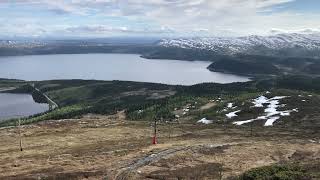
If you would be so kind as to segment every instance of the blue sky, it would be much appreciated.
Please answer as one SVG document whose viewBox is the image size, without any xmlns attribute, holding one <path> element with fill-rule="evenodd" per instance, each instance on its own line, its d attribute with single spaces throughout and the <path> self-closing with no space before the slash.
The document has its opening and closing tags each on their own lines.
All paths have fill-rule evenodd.
<svg viewBox="0 0 320 180">
<path fill-rule="evenodd" d="M 320 28 L 320 0 L 0 0 L 0 36 L 5 37 L 23 36 L 28 37 L 101 37 L 124 36 L 237 36 L 253 34 L 264 35 L 274 32 L 298 32 L 306 30 L 318 31 Z"/>
<path fill-rule="evenodd" d="M 297 12 L 306 13 L 320 13 L 320 1 L 318 0 L 299 0 L 295 1 L 282 5 L 284 10 L 288 10 Z"/>
</svg>

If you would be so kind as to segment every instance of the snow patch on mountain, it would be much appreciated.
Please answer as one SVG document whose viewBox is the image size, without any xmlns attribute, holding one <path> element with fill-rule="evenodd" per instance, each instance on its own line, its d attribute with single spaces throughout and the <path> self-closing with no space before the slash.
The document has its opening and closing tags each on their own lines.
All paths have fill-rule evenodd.
<svg viewBox="0 0 320 180">
<path fill-rule="evenodd" d="M 209 37 L 189 38 L 167 39 L 162 39 L 159 43 L 160 46 L 169 47 L 176 47 L 190 49 L 199 49 L 208 50 L 216 52 L 233 53 L 243 53 L 257 47 L 262 47 L 276 50 L 281 49 L 301 47 L 299 48 L 305 48 L 309 50 L 320 50 L 320 32 L 313 32 L 308 34 L 304 33 L 284 33 L 267 36 L 262 36 L 254 35 L 242 37 Z"/>
</svg>

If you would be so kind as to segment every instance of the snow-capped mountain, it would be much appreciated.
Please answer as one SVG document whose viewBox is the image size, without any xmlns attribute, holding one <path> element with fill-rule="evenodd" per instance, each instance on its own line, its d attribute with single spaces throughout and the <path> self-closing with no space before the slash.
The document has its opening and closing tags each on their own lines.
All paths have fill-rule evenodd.
<svg viewBox="0 0 320 180">
<path fill-rule="evenodd" d="M 189 49 L 200 49 L 212 51 L 220 53 L 229 54 L 243 53 L 252 54 L 256 54 L 263 51 L 270 51 L 289 50 L 296 49 L 310 51 L 320 51 L 320 32 L 314 32 L 309 34 L 303 33 L 287 33 L 277 34 L 269 36 L 259 36 L 255 35 L 243 37 L 216 37 L 194 38 L 165 39 L 163 39 L 157 44 L 165 47 L 177 47 Z"/>
<path fill-rule="evenodd" d="M 0 48 L 27 48 L 42 47 L 46 45 L 46 42 L 33 40 L 30 41 L 26 40 L 0 40 Z"/>
</svg>

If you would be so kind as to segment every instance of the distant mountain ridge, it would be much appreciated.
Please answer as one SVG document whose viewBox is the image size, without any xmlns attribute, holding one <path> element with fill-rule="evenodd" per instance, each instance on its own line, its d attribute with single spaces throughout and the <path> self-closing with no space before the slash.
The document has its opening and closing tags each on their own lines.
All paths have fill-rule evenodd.
<svg viewBox="0 0 320 180">
<path fill-rule="evenodd" d="M 23 40 L 17 39 L 6 39 L 0 40 L 0 48 L 29 48 L 55 46 L 97 46 L 116 45 L 114 46 L 121 45 L 154 45 L 155 42 L 159 40 L 159 38 L 155 38 L 123 37 L 116 37 L 112 38 L 102 38 L 80 39 L 64 39 L 60 40 L 40 39 L 27 39 Z"/>
<path fill-rule="evenodd" d="M 187 38 L 167 39 L 163 39 L 157 44 L 164 47 L 171 47 L 189 49 L 195 49 L 208 50 L 220 54 L 232 55 L 233 54 L 250 54 L 259 55 L 302 56 L 320 57 L 320 32 L 314 32 L 310 33 L 281 33 L 273 35 L 267 36 L 261 36 L 255 35 L 240 37 L 209 37 Z"/>
</svg>

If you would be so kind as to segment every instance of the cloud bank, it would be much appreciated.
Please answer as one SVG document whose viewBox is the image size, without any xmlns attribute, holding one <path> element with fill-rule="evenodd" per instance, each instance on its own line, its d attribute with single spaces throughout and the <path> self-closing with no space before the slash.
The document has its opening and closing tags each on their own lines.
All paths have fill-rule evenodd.
<svg viewBox="0 0 320 180">
<path fill-rule="evenodd" d="M 310 28 L 320 28 L 318 21 L 320 14 L 304 12 L 296 12 L 289 9 L 283 8 L 286 4 L 293 3 L 298 0 L 53 0 L 5 0 L 0 2 L 0 8 L 5 7 L 10 8 L 14 11 L 18 11 L 22 8 L 36 12 L 24 18 L 25 24 L 32 24 L 35 18 L 39 20 L 36 24 L 37 30 L 41 25 L 46 33 L 62 32 L 67 33 L 76 33 L 83 34 L 87 33 L 107 35 L 118 34 L 157 34 L 194 35 L 209 35 L 224 36 L 256 34 L 266 34 L 275 29 L 280 29 L 287 31 Z M 116 19 L 117 23 L 111 23 L 102 21 L 92 23 L 92 19 L 87 18 L 92 16 L 100 18 L 105 20 L 110 19 Z M 55 19 L 61 19 L 65 18 L 74 19 L 72 24 L 65 22 L 52 22 L 50 15 Z M 42 17 L 36 13 L 45 12 L 49 15 Z M 5 11 L 0 14 L 6 16 Z"/>
</svg>

